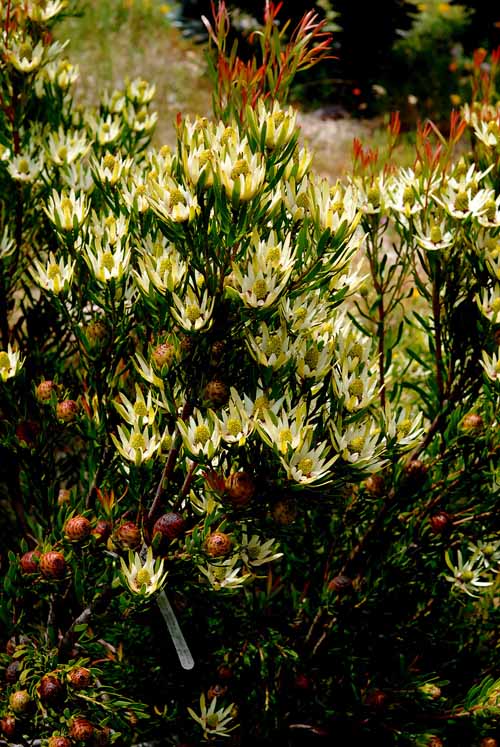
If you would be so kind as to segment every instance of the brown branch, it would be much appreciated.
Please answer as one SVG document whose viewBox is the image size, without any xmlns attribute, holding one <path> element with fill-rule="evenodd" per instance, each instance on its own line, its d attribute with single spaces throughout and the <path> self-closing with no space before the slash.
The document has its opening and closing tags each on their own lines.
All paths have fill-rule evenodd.
<svg viewBox="0 0 500 747">
<path fill-rule="evenodd" d="M 177 428 L 174 434 L 171 448 L 164 468 L 152 503 L 147 515 L 147 522 L 151 523 L 158 509 L 163 492 L 165 483 L 167 482 L 171 475 L 175 466 L 179 452 L 180 437 Z M 184 421 L 192 414 L 193 406 L 191 402 L 187 401 L 184 406 L 180 417 Z"/>
</svg>

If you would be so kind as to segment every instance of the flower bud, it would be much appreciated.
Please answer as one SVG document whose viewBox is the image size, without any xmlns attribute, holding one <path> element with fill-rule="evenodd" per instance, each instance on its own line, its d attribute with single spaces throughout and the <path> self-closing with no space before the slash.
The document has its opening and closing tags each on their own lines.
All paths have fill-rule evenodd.
<svg viewBox="0 0 500 747">
<path fill-rule="evenodd" d="M 57 403 L 56 408 L 56 416 L 60 421 L 65 422 L 71 422 L 77 417 L 79 410 L 79 406 L 77 402 L 71 399 L 67 399 Z"/>
<path fill-rule="evenodd" d="M 29 708 L 31 704 L 31 699 L 29 694 L 27 690 L 19 690 L 14 692 L 10 695 L 9 702 L 10 707 L 15 714 L 21 714 L 26 712 Z"/>
<path fill-rule="evenodd" d="M 53 391 L 56 394 L 56 385 L 54 381 L 50 380 L 43 380 L 36 388 L 36 397 L 39 402 L 47 402 L 51 399 Z"/>
</svg>

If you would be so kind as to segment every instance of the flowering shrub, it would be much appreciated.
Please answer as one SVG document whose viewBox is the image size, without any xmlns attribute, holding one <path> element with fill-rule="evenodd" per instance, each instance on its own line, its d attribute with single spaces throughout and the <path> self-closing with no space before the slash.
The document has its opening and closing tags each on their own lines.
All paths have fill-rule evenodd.
<svg viewBox="0 0 500 747">
<path fill-rule="evenodd" d="M 494 509 L 498 484 L 498 253 L 495 246 L 499 222 L 495 149 L 480 133 L 494 134 L 497 115 L 474 106 L 467 118 L 481 151 L 455 161 L 452 154 L 468 123 L 454 116 L 448 142 L 428 125 L 419 132 L 414 170 L 399 171 L 357 142 L 352 178 L 332 185 L 311 172 L 311 154 L 299 144 L 294 111 L 276 93 L 242 108 L 241 87 L 223 109 L 224 121 L 177 119 L 177 149 L 151 149 L 153 86 L 133 79 L 93 110 L 77 108 L 70 93 L 77 74 L 49 30 L 65 3 L 8 3 L 3 9 L 1 156 L 0 430 L 3 588 L 0 609 L 3 636 L 0 726 L 6 741 L 40 740 L 51 747 L 84 743 L 129 745 L 149 737 L 174 745 L 186 740 L 260 744 L 380 733 L 397 744 L 439 744 L 440 724 L 461 723 L 462 734 L 483 734 L 498 712 L 497 686 L 488 653 L 496 636 L 495 588 L 499 558 Z M 394 152 L 399 120 L 391 120 L 389 158 Z"/>
</svg>

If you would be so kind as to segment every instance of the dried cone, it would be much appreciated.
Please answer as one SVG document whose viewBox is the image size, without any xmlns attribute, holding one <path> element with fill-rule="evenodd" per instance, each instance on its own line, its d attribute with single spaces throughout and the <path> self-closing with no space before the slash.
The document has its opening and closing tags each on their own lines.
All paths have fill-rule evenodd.
<svg viewBox="0 0 500 747">
<path fill-rule="evenodd" d="M 225 347 L 225 341 L 219 340 L 213 343 L 211 347 L 211 364 L 219 364 L 221 360 L 224 353 Z"/>
<path fill-rule="evenodd" d="M 221 664 L 217 669 L 217 674 L 220 680 L 225 682 L 231 680 L 233 676 L 233 672 L 229 666 L 225 664 Z"/>
<path fill-rule="evenodd" d="M 87 687 L 91 684 L 92 676 L 90 670 L 84 667 L 76 667 L 68 672 L 68 681 L 73 688 L 78 689 L 82 689 Z"/>
<path fill-rule="evenodd" d="M 271 511 L 274 520 L 279 524 L 286 526 L 291 524 L 297 518 L 297 511 L 296 502 L 292 499 L 282 499 L 273 504 Z"/>
<path fill-rule="evenodd" d="M 365 482 L 365 487 L 368 494 L 374 497 L 380 497 L 384 494 L 385 490 L 385 482 L 384 478 L 380 475 L 370 475 Z"/>
<path fill-rule="evenodd" d="M 45 578 L 54 579 L 61 579 L 66 575 L 67 569 L 66 561 L 62 553 L 55 551 L 50 551 L 41 555 L 39 565 L 40 571 Z"/>
<path fill-rule="evenodd" d="M 0 728 L 3 735 L 7 737 L 10 737 L 14 735 L 16 728 L 16 721 L 15 717 L 11 715 L 8 715 L 0 720 Z"/>
<path fill-rule="evenodd" d="M 296 676 L 294 680 L 294 685 L 297 689 L 302 690 L 309 690 L 312 684 L 310 679 L 306 674 L 301 673 Z"/>
<path fill-rule="evenodd" d="M 52 674 L 48 674 L 43 676 L 38 687 L 38 692 L 40 699 L 43 703 L 52 705 L 57 702 L 62 698 L 64 690 L 62 682 L 60 681 L 58 677 Z"/>
<path fill-rule="evenodd" d="M 443 747 L 444 744 L 441 738 L 437 736 L 433 735 L 434 736 L 431 736 L 426 744 L 426 747 Z"/>
<path fill-rule="evenodd" d="M 22 573 L 27 574 L 34 574 L 39 572 L 39 563 L 41 556 L 40 552 L 37 550 L 32 550 L 23 554 L 23 555 L 20 559 L 20 566 Z"/>
<path fill-rule="evenodd" d="M 186 523 L 184 519 L 180 514 L 173 512 L 167 512 L 158 518 L 153 527 L 153 536 L 159 534 L 166 540 L 171 541 L 181 536 L 184 532 L 186 527 Z"/>
<path fill-rule="evenodd" d="M 57 502 L 58 506 L 61 506 L 66 504 L 69 503 L 71 495 L 71 491 L 69 489 L 61 488 L 58 493 Z"/>
<path fill-rule="evenodd" d="M 152 359 L 156 366 L 161 369 L 164 366 L 170 366 L 175 358 L 175 349 L 174 345 L 168 342 L 163 342 L 165 343 L 160 344 L 153 350 L 152 355 Z"/>
<path fill-rule="evenodd" d="M 214 532 L 207 537 L 205 544 L 206 553 L 211 557 L 220 557 L 228 554 L 232 548 L 232 541 L 228 534 L 221 532 Z"/>
<path fill-rule="evenodd" d="M 126 522 L 119 526 L 115 533 L 114 538 L 119 545 L 124 548 L 135 549 L 141 544 L 141 532 L 139 527 L 133 522 Z"/>
<path fill-rule="evenodd" d="M 94 736 L 92 742 L 93 747 L 105 747 L 110 743 L 111 732 L 110 728 L 106 726 L 100 729 L 94 729 Z"/>
<path fill-rule="evenodd" d="M 105 341 L 107 336 L 107 330 L 106 326 L 103 321 L 97 320 L 89 323 L 85 328 L 85 334 L 88 342 L 91 347 L 97 346 Z"/>
<path fill-rule="evenodd" d="M 72 422 L 77 417 L 79 410 L 79 406 L 77 402 L 71 399 L 67 399 L 57 403 L 56 410 L 56 416 L 60 421 L 65 422 Z"/>
<path fill-rule="evenodd" d="M 214 407 L 219 407 L 227 403 L 229 398 L 229 391 L 227 386 L 221 380 L 211 380 L 206 386 L 204 392 L 205 399 L 209 401 Z"/>
<path fill-rule="evenodd" d="M 68 737 L 60 736 L 53 736 L 49 738 L 47 747 L 72 747 L 72 742 Z"/>
<path fill-rule="evenodd" d="M 31 699 L 29 694 L 27 690 L 19 690 L 14 692 L 10 695 L 9 702 L 10 707 L 15 714 L 21 714 L 26 712 L 29 708 L 31 704 Z"/>
<path fill-rule="evenodd" d="M 462 430 L 475 433 L 479 432 L 483 429 L 484 423 L 483 419 L 480 415 L 473 413 L 467 413 L 462 420 L 461 425 Z"/>
<path fill-rule="evenodd" d="M 90 721 L 82 717 L 77 717 L 71 722 L 70 731 L 70 735 L 74 740 L 87 742 L 91 740 L 94 735 L 94 727 Z"/>
<path fill-rule="evenodd" d="M 495 738 L 491 737 L 485 737 L 481 740 L 480 747 L 498 747 L 498 742 Z"/>
<path fill-rule="evenodd" d="M 234 507 L 244 507 L 250 502 L 255 493 L 255 484 L 251 476 L 246 471 L 239 471 L 229 475 L 225 482 L 225 493 Z"/>
<path fill-rule="evenodd" d="M 352 579 L 344 575 L 335 576 L 329 583 L 328 589 L 339 594 L 349 591 L 351 589 L 353 584 Z"/>
<path fill-rule="evenodd" d="M 98 542 L 106 542 L 111 534 L 111 525 L 106 520 L 100 519 L 97 523 L 91 532 Z"/>
<path fill-rule="evenodd" d="M 70 518 L 66 523 L 64 530 L 67 538 L 72 541 L 77 542 L 85 540 L 90 535 L 91 529 L 91 523 L 84 515 L 77 515 Z"/>
<path fill-rule="evenodd" d="M 426 479 L 428 470 L 425 464 L 419 459 L 410 460 L 405 466 L 404 470 L 407 486 L 414 490 L 422 486 Z"/>
<path fill-rule="evenodd" d="M 19 678 L 21 668 L 21 664 L 19 660 L 13 660 L 7 665 L 5 672 L 5 678 L 7 682 L 12 683 L 16 682 Z"/>
<path fill-rule="evenodd" d="M 452 517 L 448 513 L 444 511 L 440 511 L 440 512 L 430 517 L 429 521 L 431 529 L 435 534 L 440 534 L 452 526 Z"/>
<path fill-rule="evenodd" d="M 382 691 L 377 689 L 370 692 L 367 696 L 365 702 L 367 706 L 377 709 L 383 708 L 386 704 L 387 698 L 386 694 Z"/>
<path fill-rule="evenodd" d="M 207 695 L 210 702 L 215 698 L 219 698 L 224 696 L 227 692 L 228 688 L 226 685 L 222 685 L 218 683 L 213 685 L 208 689 Z"/>
<path fill-rule="evenodd" d="M 40 425 L 34 421 L 21 421 L 16 427 L 16 437 L 23 446 L 29 447 L 34 445 L 38 436 L 40 433 Z"/>
<path fill-rule="evenodd" d="M 45 380 L 40 383 L 36 388 L 36 397 L 39 402 L 46 402 L 51 399 L 52 393 L 56 391 L 56 385 L 54 381 L 50 380 Z"/>
</svg>

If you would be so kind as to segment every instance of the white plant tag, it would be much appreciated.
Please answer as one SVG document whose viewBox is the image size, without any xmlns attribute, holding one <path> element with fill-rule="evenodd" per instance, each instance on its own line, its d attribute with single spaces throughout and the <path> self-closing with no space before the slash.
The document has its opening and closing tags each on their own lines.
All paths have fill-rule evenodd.
<svg viewBox="0 0 500 747">
<path fill-rule="evenodd" d="M 156 598 L 159 608 L 167 626 L 178 656 L 181 666 L 186 670 L 191 670 L 194 666 L 194 660 L 181 630 L 174 611 L 166 595 L 165 591 L 161 591 Z"/>
</svg>

